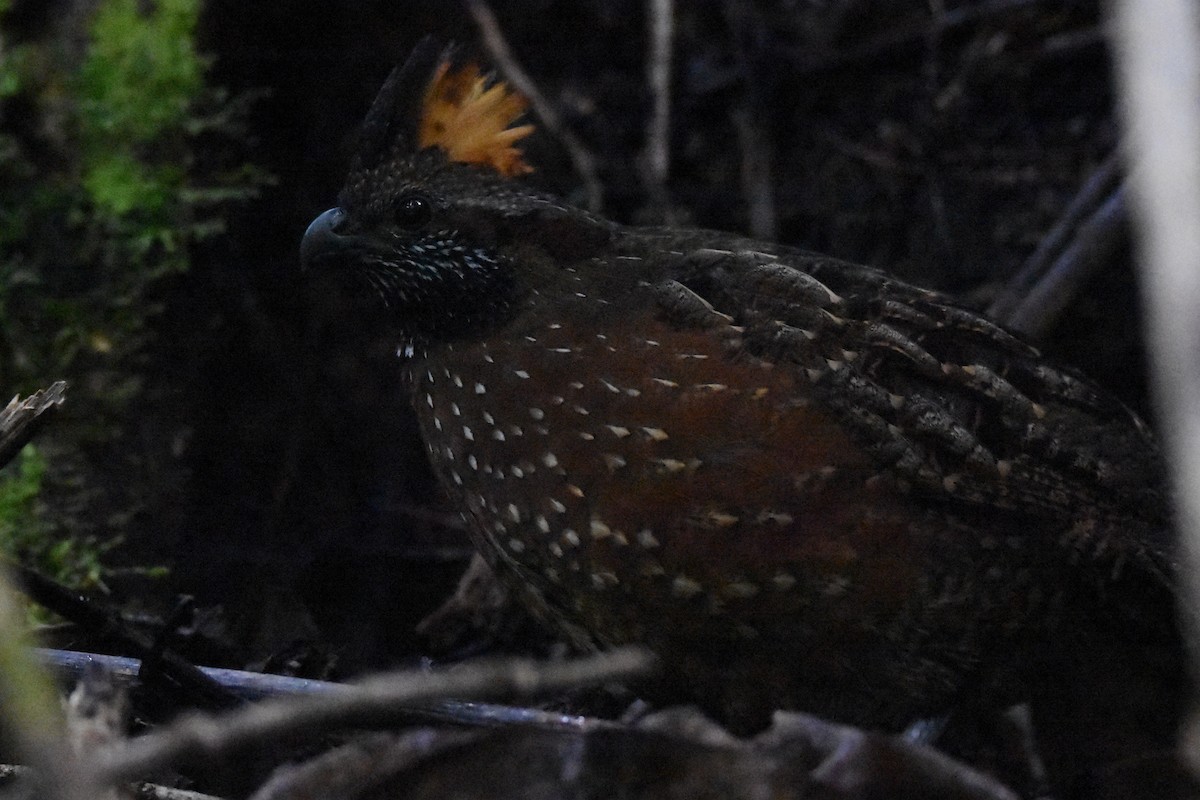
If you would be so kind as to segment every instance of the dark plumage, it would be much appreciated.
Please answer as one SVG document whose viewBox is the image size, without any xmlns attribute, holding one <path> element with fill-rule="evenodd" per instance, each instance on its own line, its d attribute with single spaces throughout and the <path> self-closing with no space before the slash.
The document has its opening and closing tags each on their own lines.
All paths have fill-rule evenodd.
<svg viewBox="0 0 1200 800">
<path fill-rule="evenodd" d="M 877 270 L 790 248 L 711 231 L 622 227 L 533 191 L 489 164 L 453 162 L 445 145 L 419 147 L 420 120 L 446 71 L 447 58 L 427 42 L 388 79 L 365 123 L 362 148 L 338 201 L 306 234 L 302 255 L 308 268 L 338 271 L 388 309 L 432 465 L 452 500 L 469 516 L 477 546 L 536 612 L 583 646 L 645 641 L 691 694 L 735 723 L 759 720 L 770 707 L 795 707 L 865 724 L 898 725 L 972 695 L 1000 698 L 1028 661 L 1029 648 L 1098 612 L 1106 596 L 1130 614 L 1143 598 L 1165 596 L 1174 575 L 1159 450 L 1145 425 L 1089 381 L 1044 362 L 1034 348 L 943 295 L 900 282 Z"/>
</svg>

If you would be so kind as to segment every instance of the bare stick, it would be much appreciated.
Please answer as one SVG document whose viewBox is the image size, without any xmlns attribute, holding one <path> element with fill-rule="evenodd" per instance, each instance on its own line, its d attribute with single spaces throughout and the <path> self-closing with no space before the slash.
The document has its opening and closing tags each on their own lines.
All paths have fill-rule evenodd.
<svg viewBox="0 0 1200 800">
<path fill-rule="evenodd" d="M 1026 287 L 1025 295 L 1005 313 L 995 312 L 991 315 L 1034 340 L 1044 338 L 1070 304 L 1113 254 L 1124 238 L 1128 216 L 1126 194 L 1123 188 L 1118 186 L 1090 216 L 1079 222 L 1074 237 L 1052 261 L 1035 265 L 1040 273 L 1036 282 Z"/>
<path fill-rule="evenodd" d="M 734 42 L 736 59 L 742 74 L 742 98 L 730 115 L 737 133 L 741 156 L 741 178 L 743 193 L 747 201 L 750 234 L 758 238 L 773 240 L 777 234 L 775 199 L 773 176 L 773 142 L 762 121 L 770 118 L 763 95 L 766 77 L 758 67 L 761 57 L 764 23 L 751 5 L 734 0 L 723 3 L 722 9 Z"/>
<path fill-rule="evenodd" d="M 1163 430 L 1169 432 L 1165 445 L 1175 484 L 1177 520 L 1183 556 L 1181 614 L 1192 655 L 1200 654 L 1200 41 L 1198 10 L 1193 0 L 1119 0 L 1113 3 L 1117 70 L 1130 166 L 1130 185 L 1139 238 L 1153 386 Z M 1197 717 L 1193 717 L 1190 726 L 1192 767 L 1197 768 Z"/>
<path fill-rule="evenodd" d="M 206 667 L 193 667 L 222 692 L 222 696 L 249 702 L 276 696 L 309 694 L 344 689 L 346 685 L 331 682 L 238 670 Z M 63 682 L 79 680 L 93 664 L 103 667 L 123 686 L 136 686 L 141 679 L 142 660 L 135 658 L 47 648 L 33 648 L 33 656 L 45 667 L 50 670 Z"/>
<path fill-rule="evenodd" d="M 647 13 L 649 28 L 650 50 L 647 66 L 647 79 L 653 100 L 652 111 L 647 125 L 646 166 L 646 182 L 650 196 L 666 223 L 671 224 L 671 211 L 666 185 L 670 168 L 670 134 L 671 78 L 675 25 L 673 0 L 647 0 Z"/>
<path fill-rule="evenodd" d="M 989 315 L 1007 323 L 1018 307 L 1026 300 L 1037 285 L 1075 239 L 1079 239 L 1079 229 L 1109 200 L 1121 184 L 1121 160 L 1119 152 L 1114 152 L 1095 169 L 1069 203 L 1053 226 L 1042 238 L 1035 250 L 1016 274 L 993 301 L 988 310 Z"/>
<path fill-rule="evenodd" d="M 622 649 L 588 658 L 549 664 L 520 659 L 477 662 L 454 669 L 430 672 L 405 671 L 375 676 L 344 691 L 267 701 L 218 716 L 192 715 L 156 732 L 124 743 L 93 765 L 98 779 L 106 783 L 121 782 L 185 759 L 217 757 L 247 745 L 286 736 L 300 736 L 340 727 L 368 726 L 391 720 L 396 712 L 419 702 L 452 697 L 467 699 L 481 696 L 512 695 L 528 696 L 646 675 L 654 659 L 641 649 Z"/>
<path fill-rule="evenodd" d="M 777 233 L 772 164 L 772 146 L 768 135 L 756 118 L 755 112 L 744 104 L 733 112 L 732 118 L 736 128 L 742 156 L 741 172 L 743 191 L 747 200 L 749 217 L 749 232 L 753 237 L 770 240 L 775 239 Z"/>
<path fill-rule="evenodd" d="M 48 413 L 57 409 L 63 402 L 67 383 L 62 380 L 53 384 L 49 388 L 38 391 L 24 400 L 14 397 L 0 413 L 0 466 L 7 464 L 32 438 L 49 417 Z"/>
<path fill-rule="evenodd" d="M 587 209 L 599 213 L 603 205 L 603 190 L 597 174 L 593 156 L 577 137 L 565 126 L 554 107 L 541 92 L 514 56 L 492 10 L 485 0 L 464 0 L 467 11 L 471 15 L 480 31 L 484 45 L 507 81 L 512 86 L 529 100 L 535 112 L 546 128 L 560 140 L 584 186 Z"/>
<path fill-rule="evenodd" d="M 236 704 L 236 698 L 192 664 L 177 654 L 161 647 L 148 635 L 129 626 L 116 614 L 78 592 L 63 586 L 29 568 L 18 565 L 9 565 L 18 586 L 33 601 L 90 631 L 115 638 L 139 657 L 152 663 L 159 673 L 175 682 L 195 700 L 203 701 L 208 707 L 226 707 Z"/>
<path fill-rule="evenodd" d="M 440 700 L 433 703 L 418 705 L 397 714 L 406 718 L 425 723 L 444 723 L 462 726 L 485 727 L 517 725 L 545 730 L 582 732 L 588 730 L 610 727 L 614 724 L 602 719 L 545 711 L 540 709 L 487 703 Z M 245 701 L 258 701 L 271 697 L 303 695 L 350 690 L 347 684 L 222 668 L 198 667 L 200 671 L 233 695 Z M 34 650 L 35 658 L 63 679 L 79 680 L 91 663 L 101 665 L 122 685 L 136 685 L 142 662 L 133 658 L 71 651 L 38 648 Z"/>
</svg>

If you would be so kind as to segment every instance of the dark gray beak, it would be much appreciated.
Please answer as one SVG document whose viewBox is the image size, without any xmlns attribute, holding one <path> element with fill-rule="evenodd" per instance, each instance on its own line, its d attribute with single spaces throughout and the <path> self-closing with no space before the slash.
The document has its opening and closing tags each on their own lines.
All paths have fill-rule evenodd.
<svg viewBox="0 0 1200 800">
<path fill-rule="evenodd" d="M 306 230 L 300 245 L 300 258 L 302 270 L 310 270 L 323 260 L 338 256 L 351 248 L 353 237 L 343 235 L 338 232 L 345 215 L 342 209 L 336 207 L 326 211 L 313 220 Z"/>
</svg>

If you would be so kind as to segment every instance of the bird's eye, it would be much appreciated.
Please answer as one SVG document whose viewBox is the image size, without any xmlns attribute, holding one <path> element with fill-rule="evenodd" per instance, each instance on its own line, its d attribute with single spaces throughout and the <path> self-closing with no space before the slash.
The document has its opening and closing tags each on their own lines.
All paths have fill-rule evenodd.
<svg viewBox="0 0 1200 800">
<path fill-rule="evenodd" d="M 419 228 L 429 221 L 432 216 L 432 203 L 426 198 L 419 195 L 408 195 L 401 198 L 395 207 L 394 218 L 395 223 L 402 228 L 411 229 Z"/>
</svg>

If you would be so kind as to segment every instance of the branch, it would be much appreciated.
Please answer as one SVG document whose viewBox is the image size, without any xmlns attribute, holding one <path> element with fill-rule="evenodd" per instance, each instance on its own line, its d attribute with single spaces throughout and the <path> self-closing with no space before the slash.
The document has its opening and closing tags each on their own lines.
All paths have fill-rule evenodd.
<svg viewBox="0 0 1200 800">
<path fill-rule="evenodd" d="M 254 743 L 289 737 L 315 734 L 332 728 L 367 727 L 386 721 L 413 704 L 449 697 L 468 698 L 502 695 L 530 696 L 646 675 L 653 665 L 652 657 L 642 650 L 626 648 L 578 660 L 548 664 L 519 659 L 475 663 L 448 670 L 425 672 L 402 671 L 380 675 L 340 691 L 287 699 L 270 700 L 220 715 L 192 715 L 153 733 L 126 742 L 92 765 L 97 779 L 105 783 L 117 783 L 173 764 L 181 759 L 214 758 Z"/>
<path fill-rule="evenodd" d="M 487 703 L 441 700 L 425 705 L 414 705 L 396 713 L 406 718 L 425 723 L 442 723 L 460 726 L 489 727 L 516 725 L 544 730 L 581 731 L 614 726 L 606 720 L 523 707 Z M 232 695 L 246 701 L 258 701 L 273 697 L 298 696 L 349 690 L 348 684 L 223 668 L 196 667 L 206 676 Z M 121 685 L 136 685 L 141 671 L 141 661 L 133 658 L 51 649 L 38 648 L 33 651 L 36 659 L 64 680 L 79 680 L 91 664 L 103 666 Z"/>
<path fill-rule="evenodd" d="M 222 708 L 236 705 L 236 698 L 191 663 L 177 654 L 160 646 L 149 636 L 128 626 L 120 617 L 78 592 L 65 587 L 26 567 L 11 564 L 11 569 L 18 587 L 33 601 L 91 632 L 115 638 L 164 677 L 168 677 L 189 694 L 193 702 L 198 701 L 208 707 Z"/>
<path fill-rule="evenodd" d="M 50 416 L 49 412 L 56 411 L 64 401 L 64 393 L 68 384 L 63 381 L 58 381 L 46 389 L 40 390 L 24 400 L 14 397 L 0 413 L 0 467 L 6 465 L 33 437 Z"/>
<path fill-rule="evenodd" d="M 1044 338 L 1066 309 L 1087 284 L 1108 261 L 1124 239 L 1128 217 L 1125 187 L 1118 186 L 1090 216 L 1080 222 L 1067 246 L 1049 263 L 1034 263 L 1031 272 L 1022 271 L 1018 279 L 1037 276 L 1036 281 L 1025 288 L 1024 296 L 1005 312 L 988 310 L 992 315 L 1012 328 L 1035 340 Z"/>
<path fill-rule="evenodd" d="M 560 140 L 584 186 L 587 209 L 597 213 L 603 208 L 603 191 L 597 173 L 593 156 L 577 137 L 564 125 L 553 105 L 549 102 L 514 56 L 492 10 L 485 0 L 464 0 L 467 11 L 471 15 L 480 31 L 484 45 L 508 83 L 529 100 L 535 112 L 546 128 Z"/>
<path fill-rule="evenodd" d="M 1164 444 L 1174 479 L 1177 520 L 1183 560 L 1181 610 L 1184 634 L 1193 655 L 1200 653 L 1200 318 L 1200 29 L 1195 0 L 1120 0 L 1113 3 L 1116 62 L 1130 170 L 1130 184 L 1140 243 L 1153 383 L 1162 430 L 1169 432 Z M 1190 753 L 1193 770 L 1200 766 L 1200 719 L 1190 721 Z"/>
<path fill-rule="evenodd" d="M 989 315 L 1035 339 L 1044 334 L 1061 311 L 1093 274 L 1122 236 L 1127 216 L 1125 194 L 1121 181 L 1121 161 L 1119 152 L 1114 152 L 1095 169 L 1019 271 L 1005 286 L 988 308 Z"/>
<path fill-rule="evenodd" d="M 647 125 L 645 158 L 647 167 L 645 180 L 651 200 L 665 223 L 672 224 L 672 215 L 666 186 L 670 168 L 670 134 L 671 78 L 675 21 L 673 0 L 647 0 L 647 13 L 649 27 L 650 53 L 647 62 L 647 80 L 653 101 L 651 114 Z"/>
</svg>

